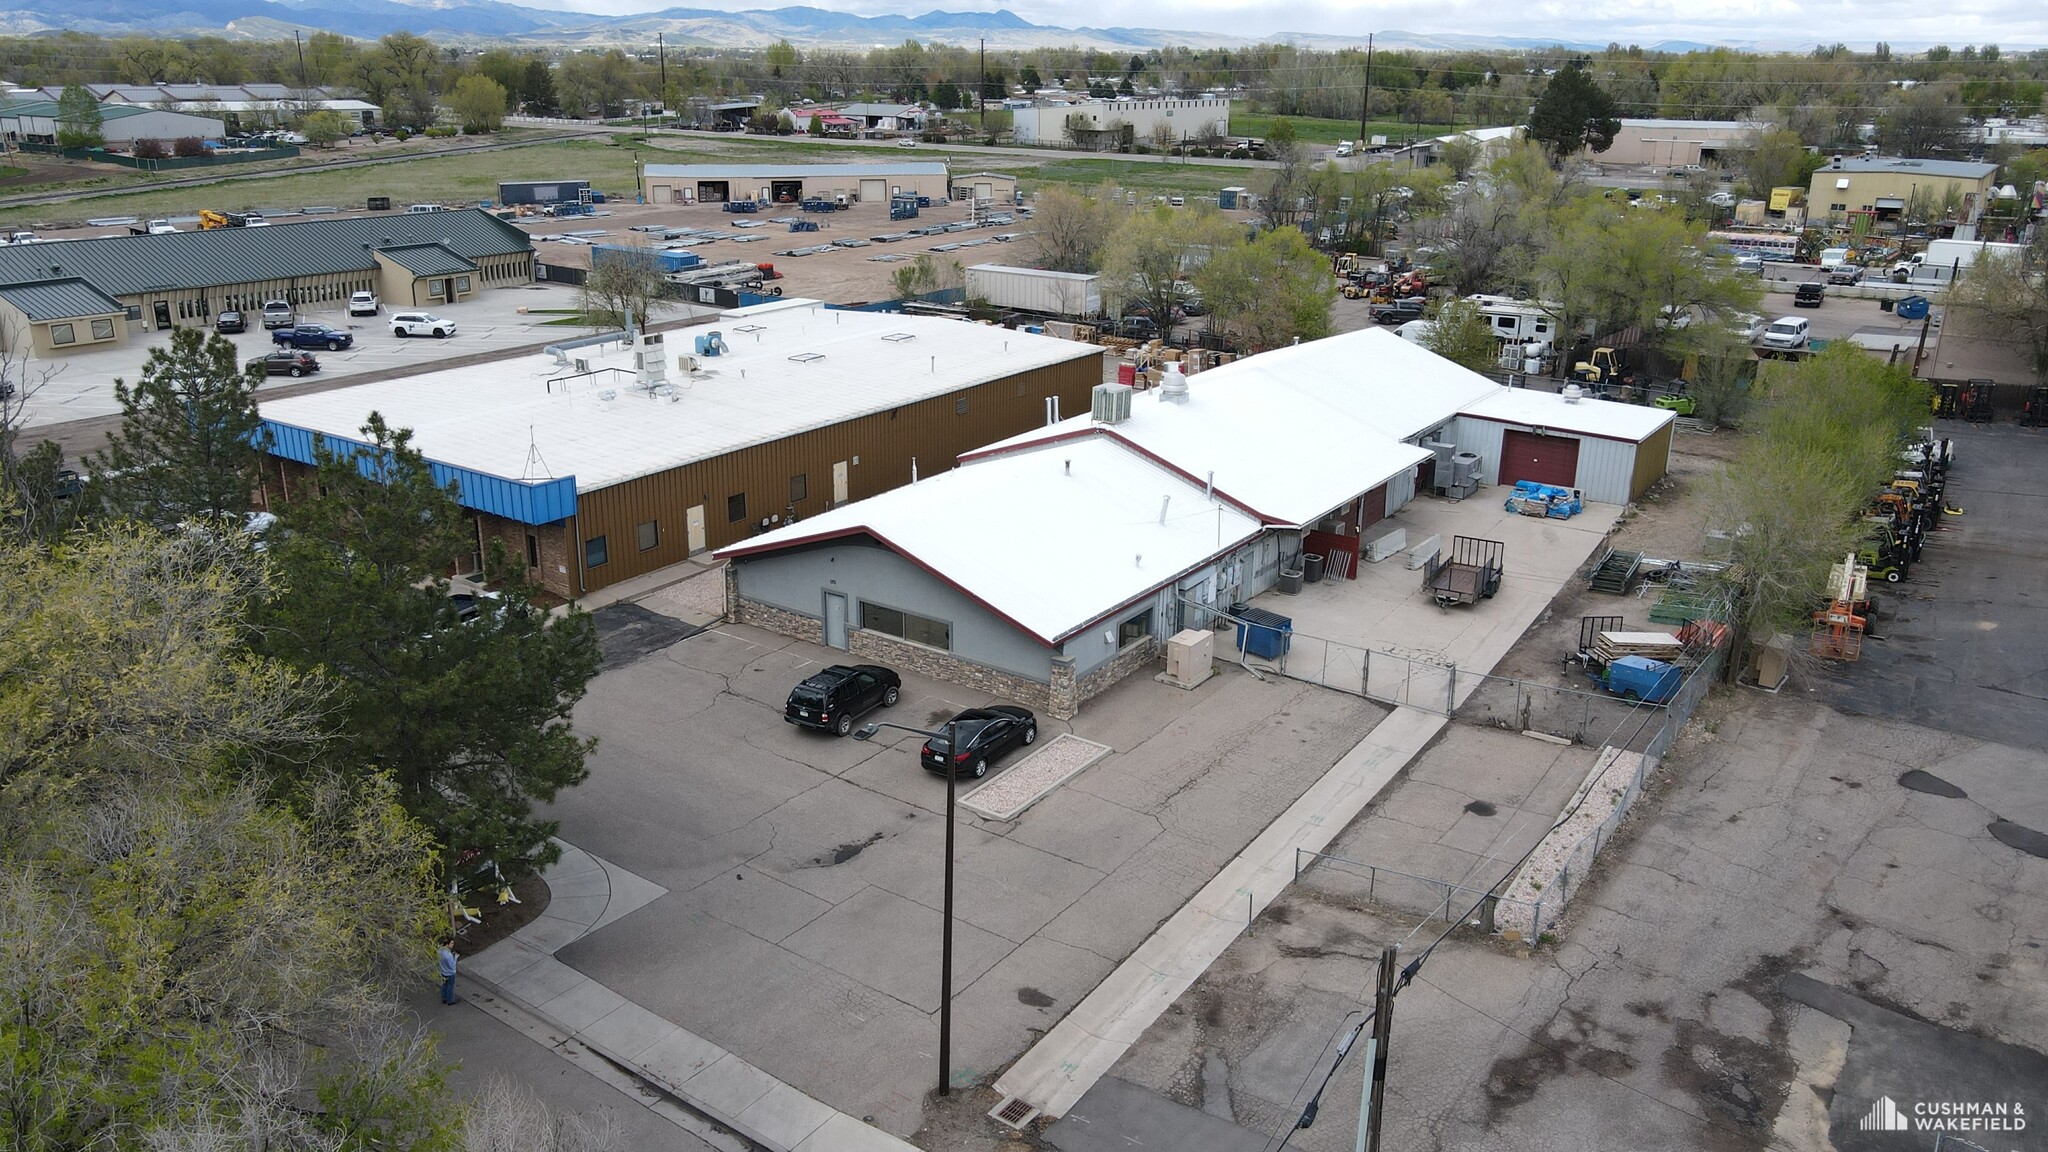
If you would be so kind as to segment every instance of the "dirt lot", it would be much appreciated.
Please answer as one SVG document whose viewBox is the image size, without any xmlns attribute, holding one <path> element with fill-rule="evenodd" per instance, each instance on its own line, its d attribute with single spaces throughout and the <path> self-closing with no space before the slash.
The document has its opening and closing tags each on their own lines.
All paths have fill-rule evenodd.
<svg viewBox="0 0 2048 1152">
<path fill-rule="evenodd" d="M 1740 446 L 1740 433 L 1722 430 L 1709 434 L 1675 432 L 1669 474 L 1646 493 L 1634 513 L 1625 516 L 1611 540 L 1613 547 L 1664 560 L 1707 560 L 1705 534 L 1714 499 L 1714 484 Z M 1588 615 L 1624 615 L 1630 627 L 1654 627 L 1647 617 L 1656 592 L 1622 598 L 1595 592 L 1580 578 L 1567 587 L 1494 670 L 1496 675 L 1583 688 L 1584 678 L 1566 674 L 1561 661 L 1575 650 L 1581 617 Z"/>
</svg>

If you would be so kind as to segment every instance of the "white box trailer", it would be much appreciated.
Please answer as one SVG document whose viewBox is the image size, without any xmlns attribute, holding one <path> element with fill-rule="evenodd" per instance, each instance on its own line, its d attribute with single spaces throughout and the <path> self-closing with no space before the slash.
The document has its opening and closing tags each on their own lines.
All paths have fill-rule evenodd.
<svg viewBox="0 0 2048 1152">
<path fill-rule="evenodd" d="M 983 263 L 966 269 L 965 292 L 969 300 L 980 299 L 997 308 L 1031 312 L 1051 316 L 1086 318 L 1101 314 L 1099 276 Z"/>
</svg>

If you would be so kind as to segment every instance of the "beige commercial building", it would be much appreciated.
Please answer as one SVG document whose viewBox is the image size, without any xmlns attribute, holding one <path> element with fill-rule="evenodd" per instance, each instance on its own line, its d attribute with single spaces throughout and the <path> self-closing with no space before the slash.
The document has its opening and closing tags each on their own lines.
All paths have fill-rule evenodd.
<svg viewBox="0 0 2048 1152">
<path fill-rule="evenodd" d="M 794 164 L 767 161 L 741 164 L 691 165 L 644 164 L 643 170 L 645 193 L 650 204 L 715 203 L 749 199 L 762 204 L 796 205 L 808 197 L 843 198 L 850 202 L 886 203 L 893 194 L 908 193 L 942 201 L 949 197 L 948 167 L 942 162 L 918 162 L 879 164 Z"/>
<path fill-rule="evenodd" d="M 1603 152 L 1581 151 L 1580 159 L 1604 165 L 1674 167 L 1693 165 L 1729 165 L 1733 153 L 1745 147 L 1750 139 L 1771 127 L 1768 123 L 1744 121 L 1643 119 L 1624 119 L 1612 145 Z"/>
<path fill-rule="evenodd" d="M 1876 227 L 1895 226 L 1916 197 L 1938 207 L 1954 192 L 1962 199 L 1957 222 L 1973 223 L 1981 213 L 1994 186 L 1997 165 L 1980 162 L 1870 157 L 1838 158 L 1813 174 L 1808 191 L 1807 219 L 1847 223 L 1855 216 L 1867 216 Z"/>
</svg>

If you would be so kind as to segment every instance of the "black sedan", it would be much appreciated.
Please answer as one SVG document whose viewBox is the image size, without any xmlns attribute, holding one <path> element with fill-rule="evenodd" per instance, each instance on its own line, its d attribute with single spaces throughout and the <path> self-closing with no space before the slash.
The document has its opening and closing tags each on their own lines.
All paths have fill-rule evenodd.
<svg viewBox="0 0 2048 1152">
<path fill-rule="evenodd" d="M 953 730 L 959 734 L 960 748 L 953 751 L 944 735 L 925 741 L 920 754 L 920 763 L 929 771 L 944 773 L 950 768 L 956 774 L 966 774 L 978 778 L 987 775 L 990 762 L 1018 747 L 1035 742 L 1037 733 L 1034 714 L 1023 707 L 999 705 L 963 711 L 954 718 Z"/>
<path fill-rule="evenodd" d="M 250 372 L 260 372 L 266 376 L 284 375 L 296 378 L 320 371 L 317 360 L 309 353 L 286 350 L 273 352 L 249 362 L 247 366 Z"/>
<path fill-rule="evenodd" d="M 223 334 L 234 334 L 246 332 L 246 320 L 242 312 L 230 310 L 219 313 L 216 320 L 216 331 Z"/>
</svg>

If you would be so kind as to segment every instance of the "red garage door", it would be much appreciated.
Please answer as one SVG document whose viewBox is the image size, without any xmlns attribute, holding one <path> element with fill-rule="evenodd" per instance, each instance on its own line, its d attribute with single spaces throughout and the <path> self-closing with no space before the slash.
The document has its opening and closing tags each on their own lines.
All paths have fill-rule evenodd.
<svg viewBox="0 0 2048 1152">
<path fill-rule="evenodd" d="M 1361 500 L 1361 509 L 1358 527 L 1362 531 L 1386 518 L 1386 485 L 1381 485 L 1364 494 Z"/>
<path fill-rule="evenodd" d="M 1503 433 L 1502 459 L 1498 475 L 1499 483 L 1507 487 L 1523 479 L 1564 487 L 1575 486 L 1580 441 L 1570 436 L 1537 436 L 1531 433 L 1510 430 Z"/>
</svg>

